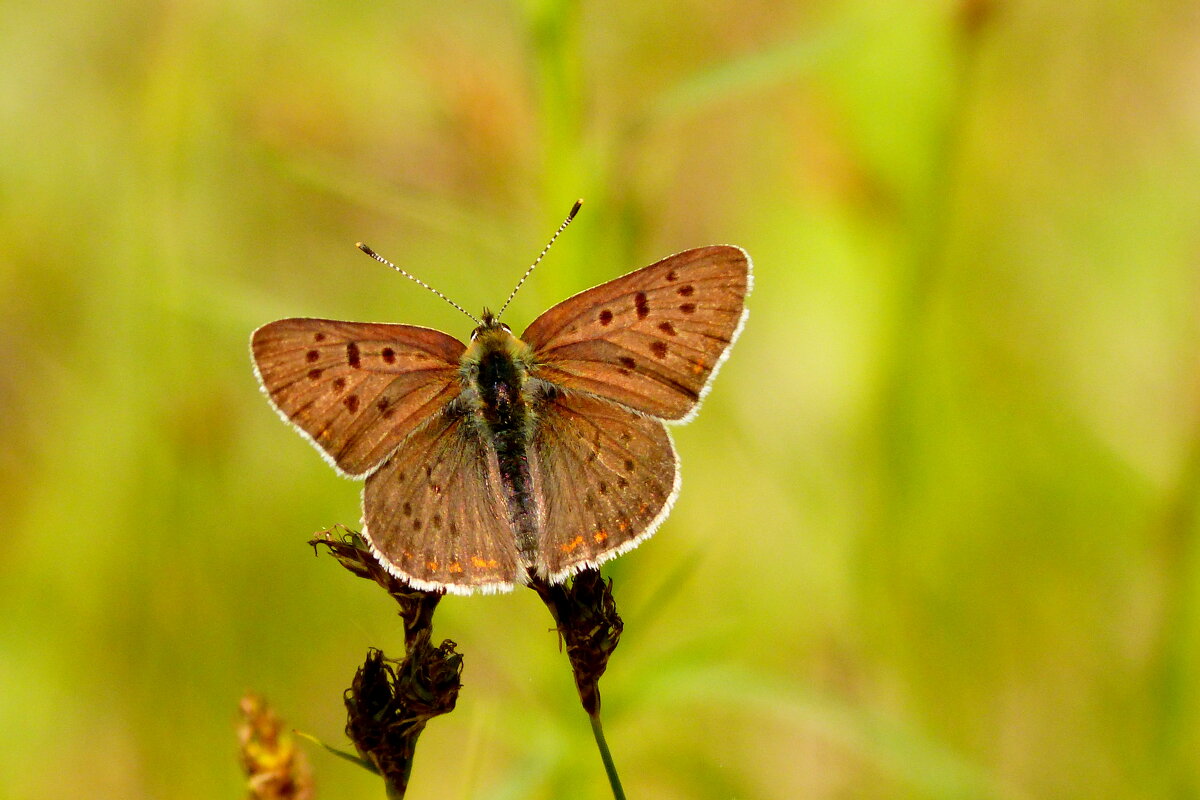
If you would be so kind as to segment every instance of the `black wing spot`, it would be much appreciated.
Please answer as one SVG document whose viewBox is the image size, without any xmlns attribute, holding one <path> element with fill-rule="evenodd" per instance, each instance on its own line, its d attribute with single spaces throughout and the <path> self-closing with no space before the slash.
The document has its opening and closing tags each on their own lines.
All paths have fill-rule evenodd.
<svg viewBox="0 0 1200 800">
<path fill-rule="evenodd" d="M 635 308 L 638 319 L 644 319 L 650 313 L 646 292 L 638 292 L 635 296 Z"/>
</svg>

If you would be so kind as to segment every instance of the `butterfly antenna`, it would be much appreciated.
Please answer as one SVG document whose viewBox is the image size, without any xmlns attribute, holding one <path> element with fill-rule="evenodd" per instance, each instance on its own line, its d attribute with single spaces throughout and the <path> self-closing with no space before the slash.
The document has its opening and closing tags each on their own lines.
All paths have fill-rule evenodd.
<svg viewBox="0 0 1200 800">
<path fill-rule="evenodd" d="M 359 242 L 355 245 L 366 254 L 381 263 L 389 267 L 433 293 L 470 318 L 480 325 L 480 320 L 471 314 L 444 294 L 408 272 L 379 255 L 364 243 Z"/>
<path fill-rule="evenodd" d="M 580 210 L 583 200 L 579 199 L 574 204 L 568 215 L 532 264 L 520 279 L 495 317 L 498 320 L 528 277 L 541 261 L 559 236 L 571 222 Z"/>
</svg>

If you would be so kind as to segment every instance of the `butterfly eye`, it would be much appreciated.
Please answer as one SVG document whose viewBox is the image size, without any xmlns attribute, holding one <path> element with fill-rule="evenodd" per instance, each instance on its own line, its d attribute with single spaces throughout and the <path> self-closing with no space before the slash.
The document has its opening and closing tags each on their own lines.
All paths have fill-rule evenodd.
<svg viewBox="0 0 1200 800">
<path fill-rule="evenodd" d="M 511 328 L 506 324 L 502 323 L 498 326 L 508 333 L 511 333 Z"/>
</svg>

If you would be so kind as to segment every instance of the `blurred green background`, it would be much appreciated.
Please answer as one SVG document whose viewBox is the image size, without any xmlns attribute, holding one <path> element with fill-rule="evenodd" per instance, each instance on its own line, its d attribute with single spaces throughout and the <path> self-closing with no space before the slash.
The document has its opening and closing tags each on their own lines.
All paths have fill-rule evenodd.
<svg viewBox="0 0 1200 800">
<path fill-rule="evenodd" d="M 403 637 L 390 600 L 304 545 L 313 531 L 358 520 L 358 485 L 341 480 L 268 408 L 250 373 L 250 330 L 284 315 L 411 322 L 467 336 L 470 321 L 353 249 L 361 239 L 474 310 L 499 303 L 579 195 L 586 207 L 505 315 L 517 330 L 565 296 L 686 247 L 733 241 L 755 258 L 757 285 L 746 330 L 696 422 L 674 431 L 685 471 L 682 498 L 658 536 L 610 566 L 627 629 L 602 685 L 608 736 L 631 798 L 1100 798 L 1200 796 L 1200 506 L 1200 19 L 1194 2 L 552 2 L 497 3 L 15 2 L 0 4 L 0 350 L 0 496 L 8 528 L 0 571 L 0 798 L 212 798 L 241 796 L 233 726 L 242 691 L 261 690 L 292 726 L 342 745 L 342 693 L 370 644 L 400 654 Z M 455 638 L 467 660 L 458 710 L 431 723 L 420 743 L 410 798 L 600 798 L 611 796 L 546 609 L 524 589 L 503 597 L 448 598 L 437 612 L 435 636 Z M 382 797 L 376 778 L 310 747 L 322 798 Z"/>
</svg>

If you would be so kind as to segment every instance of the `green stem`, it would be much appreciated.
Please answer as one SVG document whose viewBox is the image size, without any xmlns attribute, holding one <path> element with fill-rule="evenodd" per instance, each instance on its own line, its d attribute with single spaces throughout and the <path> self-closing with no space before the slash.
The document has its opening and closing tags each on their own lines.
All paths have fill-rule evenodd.
<svg viewBox="0 0 1200 800">
<path fill-rule="evenodd" d="M 626 800 L 616 768 L 606 741 L 598 711 L 596 713 L 589 715 L 594 736 L 613 792 L 614 800 Z"/>
</svg>

